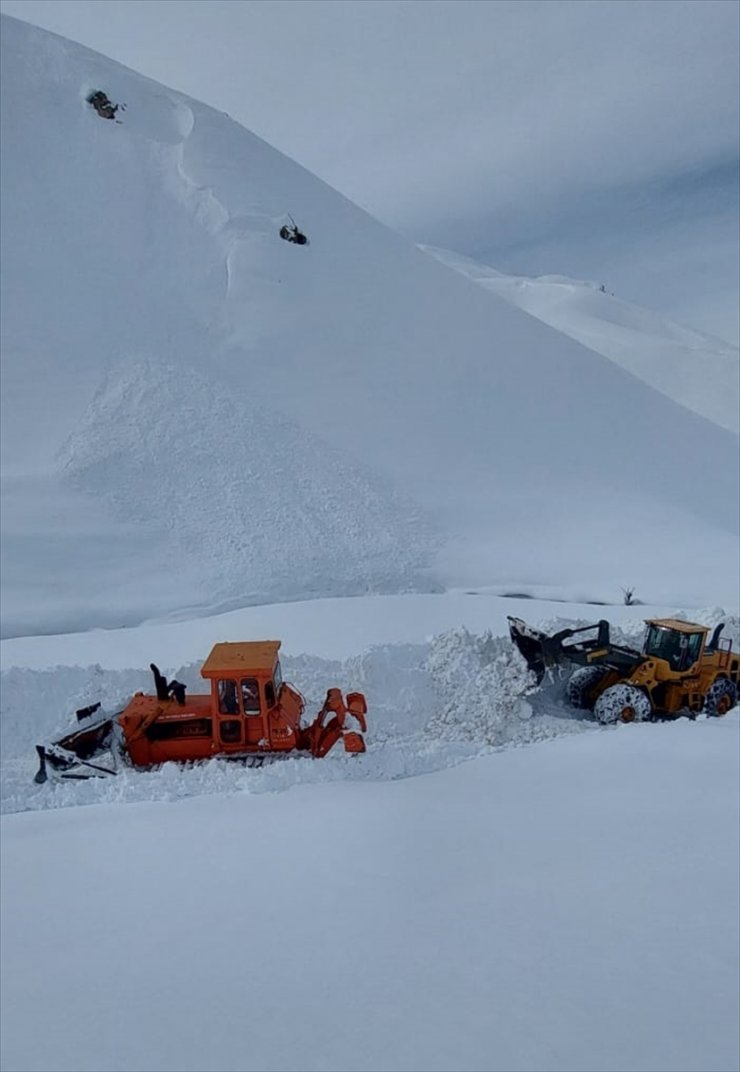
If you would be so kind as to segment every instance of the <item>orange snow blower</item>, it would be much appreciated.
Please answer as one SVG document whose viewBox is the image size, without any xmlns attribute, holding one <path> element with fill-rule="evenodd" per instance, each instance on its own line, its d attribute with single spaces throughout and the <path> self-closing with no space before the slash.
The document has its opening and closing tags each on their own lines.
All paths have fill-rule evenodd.
<svg viewBox="0 0 740 1072">
<path fill-rule="evenodd" d="M 218 756 L 251 761 L 251 765 L 260 765 L 267 756 L 301 750 L 322 759 L 341 738 L 346 753 L 364 753 L 367 705 L 363 693 L 348 693 L 345 701 L 339 688 L 330 688 L 320 712 L 309 726 L 301 723 L 306 702 L 295 688 L 282 680 L 279 658 L 280 641 L 216 643 L 201 669 L 201 676 L 210 681 L 210 694 L 186 696 L 186 686 L 174 680 L 169 682 L 152 663 L 156 695 L 135 693 L 124 709 L 111 716 L 100 713 L 100 703 L 78 710 L 76 727 L 52 743 L 37 746 L 40 765 L 34 780 L 40 784 L 48 779 L 47 767 L 60 777 L 79 779 L 117 773 L 119 757 L 137 768 L 147 768 L 170 761 L 189 762 Z M 348 715 L 354 719 L 360 729 L 345 726 Z"/>
</svg>

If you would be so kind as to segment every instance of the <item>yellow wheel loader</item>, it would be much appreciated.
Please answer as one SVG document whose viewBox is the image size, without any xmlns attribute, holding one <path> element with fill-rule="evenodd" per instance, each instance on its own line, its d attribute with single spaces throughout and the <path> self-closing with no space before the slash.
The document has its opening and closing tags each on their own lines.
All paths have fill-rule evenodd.
<svg viewBox="0 0 740 1072">
<path fill-rule="evenodd" d="M 509 617 L 510 636 L 540 682 L 550 666 L 571 664 L 579 667 L 570 676 L 567 686 L 568 699 L 573 706 L 592 711 L 598 721 L 604 723 L 640 721 L 704 712 L 714 716 L 724 715 L 737 704 L 740 675 L 740 653 L 733 651 L 731 640 L 719 638 L 725 623 L 718 624 L 708 641 L 709 627 L 673 619 L 647 619 L 642 650 L 611 644 L 609 623 L 605 620 L 579 629 L 566 629 L 550 636 L 529 626 L 519 618 Z M 573 640 L 577 636 L 595 631 L 596 635 Z"/>
</svg>

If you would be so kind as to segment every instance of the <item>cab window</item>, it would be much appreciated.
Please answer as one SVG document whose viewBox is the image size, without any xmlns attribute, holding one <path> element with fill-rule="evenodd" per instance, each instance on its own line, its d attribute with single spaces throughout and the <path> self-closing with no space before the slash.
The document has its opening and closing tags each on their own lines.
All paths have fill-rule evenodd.
<svg viewBox="0 0 740 1072">
<path fill-rule="evenodd" d="M 275 690 L 272 681 L 267 681 L 265 685 L 265 699 L 267 708 L 270 709 L 275 706 Z"/>
<path fill-rule="evenodd" d="M 242 704 L 245 715 L 250 716 L 260 715 L 260 711 L 259 688 L 257 679 L 249 678 L 241 680 L 241 684 Z"/>
<path fill-rule="evenodd" d="M 703 633 L 693 634 L 685 635 L 685 651 L 682 669 L 688 669 L 692 667 L 700 656 Z"/>
<path fill-rule="evenodd" d="M 276 663 L 273 675 L 275 693 L 279 698 L 280 689 L 283 683 L 282 673 L 279 659 Z"/>
<path fill-rule="evenodd" d="M 689 634 L 668 628 L 652 625 L 648 627 L 645 646 L 645 654 L 668 662 L 673 671 L 684 671 L 689 669 L 698 659 L 701 649 L 702 633 Z"/>
<path fill-rule="evenodd" d="M 223 679 L 218 681 L 218 686 L 219 712 L 222 714 L 239 714 L 236 681 L 229 679 Z"/>
</svg>

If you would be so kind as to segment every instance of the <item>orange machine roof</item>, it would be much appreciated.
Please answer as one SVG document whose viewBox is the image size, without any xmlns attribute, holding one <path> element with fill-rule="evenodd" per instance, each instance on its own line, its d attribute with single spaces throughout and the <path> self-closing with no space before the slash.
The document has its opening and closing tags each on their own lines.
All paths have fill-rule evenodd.
<svg viewBox="0 0 740 1072">
<path fill-rule="evenodd" d="M 268 640 L 266 641 L 236 642 L 223 642 L 215 644 L 201 669 L 201 677 L 212 678 L 227 674 L 262 671 L 272 672 L 277 659 L 281 641 Z"/>
<path fill-rule="evenodd" d="M 686 633 L 707 632 L 709 631 L 708 627 L 675 619 L 653 619 L 646 620 L 646 624 L 653 625 Z"/>
</svg>

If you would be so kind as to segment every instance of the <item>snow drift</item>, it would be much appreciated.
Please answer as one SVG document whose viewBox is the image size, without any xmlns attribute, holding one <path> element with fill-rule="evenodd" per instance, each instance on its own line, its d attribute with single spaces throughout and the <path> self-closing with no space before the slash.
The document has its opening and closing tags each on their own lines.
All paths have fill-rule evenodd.
<svg viewBox="0 0 740 1072">
<path fill-rule="evenodd" d="M 566 585 L 610 576 L 658 602 L 721 603 L 737 569 L 737 455 L 735 438 L 666 398 L 614 365 L 436 263 L 229 118 L 75 44 L 12 19 L 2 19 L 3 236 L 2 533 L 5 635 L 120 625 L 171 612 L 198 613 L 260 601 L 373 591 L 433 590 L 448 583 Z M 85 101 L 98 88 L 126 106 L 121 125 L 100 119 Z M 299 248 L 278 238 L 291 212 L 312 244 Z"/>
</svg>

